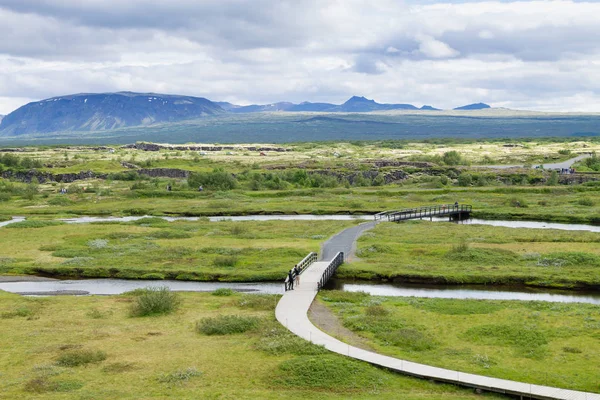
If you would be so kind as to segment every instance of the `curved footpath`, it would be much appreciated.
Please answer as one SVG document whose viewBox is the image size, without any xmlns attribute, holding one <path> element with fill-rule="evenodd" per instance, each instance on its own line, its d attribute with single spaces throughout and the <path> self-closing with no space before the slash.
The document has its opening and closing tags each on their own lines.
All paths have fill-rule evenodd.
<svg viewBox="0 0 600 400">
<path fill-rule="evenodd" d="M 515 395 L 527 398 L 546 399 L 591 400 L 600 400 L 600 394 L 590 393 L 531 384 L 466 373 L 417 363 L 382 355 L 348 345 L 328 335 L 317 328 L 309 321 L 307 313 L 318 291 L 318 283 L 329 264 L 329 260 L 339 251 L 350 251 L 344 254 L 352 254 L 356 238 L 366 230 L 374 227 L 375 223 L 371 222 L 347 229 L 334 237 L 324 244 L 322 251 L 324 261 L 315 262 L 305 270 L 301 277 L 300 285 L 293 290 L 286 292 L 276 307 L 276 317 L 278 321 L 293 333 L 315 344 L 324 346 L 330 351 L 383 367 L 408 375 L 490 391 Z"/>
</svg>

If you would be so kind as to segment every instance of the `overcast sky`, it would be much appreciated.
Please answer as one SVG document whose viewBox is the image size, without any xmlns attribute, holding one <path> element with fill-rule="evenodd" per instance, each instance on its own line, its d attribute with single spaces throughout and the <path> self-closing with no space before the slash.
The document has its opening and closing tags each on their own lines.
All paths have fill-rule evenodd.
<svg viewBox="0 0 600 400">
<path fill-rule="evenodd" d="M 563 0 L 505 1 L 296 0 L 0 0 L 0 114 L 5 114 L 26 103 L 50 97 L 83 92 L 133 91 L 191 95 L 240 104 L 305 101 L 342 103 L 353 95 L 360 95 L 386 103 L 408 103 L 446 108 L 482 101 L 497 107 L 555 111 L 600 111 L 600 2 Z"/>
</svg>

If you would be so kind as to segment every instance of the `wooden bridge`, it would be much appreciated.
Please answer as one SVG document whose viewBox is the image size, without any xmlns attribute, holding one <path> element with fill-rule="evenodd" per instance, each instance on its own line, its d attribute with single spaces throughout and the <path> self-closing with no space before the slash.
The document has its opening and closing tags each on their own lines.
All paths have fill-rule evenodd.
<svg viewBox="0 0 600 400">
<path fill-rule="evenodd" d="M 447 217 L 451 220 L 459 220 L 468 219 L 472 210 L 472 205 L 461 205 L 454 203 L 456 204 L 450 204 L 427 206 L 415 208 L 411 208 L 395 211 L 385 211 L 374 215 L 374 219 L 377 221 L 383 221 L 398 222 L 406 220 L 430 218 L 428 219 Z"/>
</svg>

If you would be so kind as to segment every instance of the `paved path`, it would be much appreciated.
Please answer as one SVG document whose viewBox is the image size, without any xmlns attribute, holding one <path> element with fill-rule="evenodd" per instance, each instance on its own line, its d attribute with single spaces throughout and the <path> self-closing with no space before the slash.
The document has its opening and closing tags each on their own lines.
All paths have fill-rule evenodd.
<svg viewBox="0 0 600 400">
<path fill-rule="evenodd" d="M 452 383 L 485 390 L 522 396 L 527 398 L 548 399 L 591 400 L 600 400 L 599 394 L 568 390 L 488 377 L 439 368 L 382 355 L 348 345 L 328 335 L 317 328 L 309 321 L 307 313 L 318 291 L 318 283 L 330 261 L 320 261 L 313 264 L 305 270 L 301 277 L 300 285 L 293 290 L 286 292 L 276 307 L 276 317 L 278 321 L 293 333 L 315 344 L 322 345 L 330 351 L 409 375 L 444 382 Z M 351 228 L 332 238 L 324 247 L 327 251 L 326 255 L 332 257 L 331 252 L 342 247 L 352 247 L 354 243 L 349 243 L 350 238 L 355 238 L 374 225 L 370 223 Z"/>
<path fill-rule="evenodd" d="M 356 240 L 366 231 L 373 228 L 377 222 L 367 222 L 344 230 L 331 238 L 322 245 L 320 260 L 331 260 L 339 252 L 343 252 L 345 256 L 346 261 L 351 261 L 354 256 L 356 244 Z"/>
</svg>

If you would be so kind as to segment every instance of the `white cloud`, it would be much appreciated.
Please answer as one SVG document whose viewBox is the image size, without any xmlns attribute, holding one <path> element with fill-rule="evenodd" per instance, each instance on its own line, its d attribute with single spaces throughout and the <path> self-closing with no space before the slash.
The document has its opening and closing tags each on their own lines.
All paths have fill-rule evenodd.
<svg viewBox="0 0 600 400">
<path fill-rule="evenodd" d="M 543 109 L 589 109 L 600 104 L 600 23 L 600 2 L 548 1 L 424 2 L 388 0 L 370 2 L 366 0 L 208 0 L 200 2 L 193 0 L 91 0 L 83 2 L 67 2 L 60 0 L 0 0 L 0 94 L 0 115 L 9 112 L 22 102 L 69 93 L 124 90 L 178 93 L 245 103 L 269 103 L 282 100 L 343 102 L 351 95 L 362 95 L 391 103 L 410 102 L 448 108 L 467 103 L 482 101 L 514 108 Z"/>
</svg>

